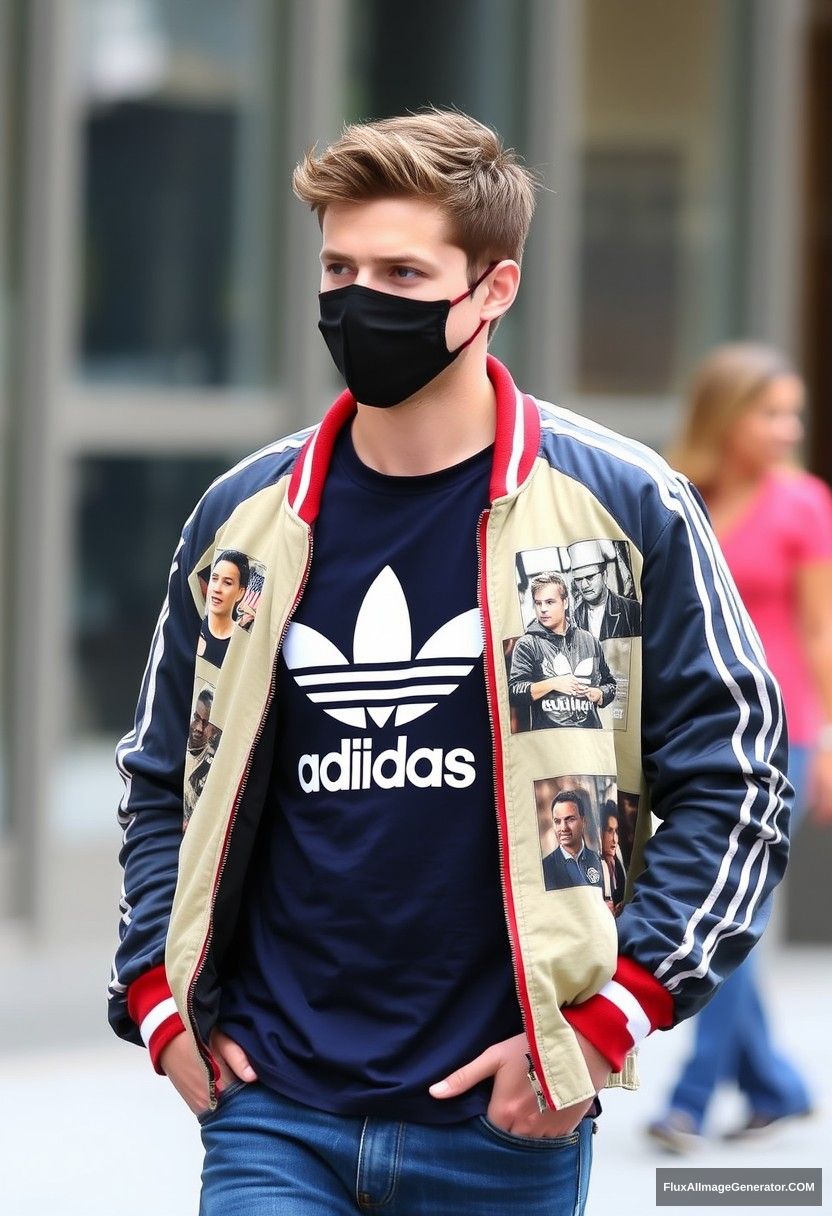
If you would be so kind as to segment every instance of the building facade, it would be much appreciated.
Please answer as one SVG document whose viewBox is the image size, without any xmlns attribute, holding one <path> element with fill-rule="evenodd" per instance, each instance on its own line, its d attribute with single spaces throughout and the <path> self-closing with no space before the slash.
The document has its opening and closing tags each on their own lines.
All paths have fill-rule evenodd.
<svg viewBox="0 0 832 1216">
<path fill-rule="evenodd" d="M 0 619 L 0 926 L 47 938 L 92 927 L 117 900 L 114 743 L 128 727 L 173 545 L 192 504 L 217 472 L 270 438 L 318 417 L 338 387 L 317 330 L 317 226 L 290 193 L 290 170 L 307 145 L 334 137 L 344 120 L 389 114 L 430 104 L 457 106 L 495 125 L 545 181 L 527 257 L 521 298 L 494 341 L 521 385 L 662 448 L 674 433 L 685 375 L 709 344 L 743 334 L 775 341 L 807 367 L 813 389 L 829 397 L 830 200 L 830 5 L 824 0 L 701 0 L 686 5 L 649 0 L 408 0 L 0 0 L 0 567 L 5 573 Z M 829 412 L 814 404 L 810 464 L 831 475 Z"/>
</svg>

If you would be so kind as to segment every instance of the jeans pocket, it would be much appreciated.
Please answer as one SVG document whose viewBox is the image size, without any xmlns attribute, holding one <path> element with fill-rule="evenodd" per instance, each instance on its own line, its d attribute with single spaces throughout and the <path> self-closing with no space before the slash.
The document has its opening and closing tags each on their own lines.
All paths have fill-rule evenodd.
<svg viewBox="0 0 832 1216">
<path fill-rule="evenodd" d="M 209 1108 L 196 1114 L 200 1126 L 203 1126 L 215 1116 L 230 1097 L 247 1087 L 249 1083 L 239 1078 L 236 1078 L 219 1092 L 217 1104 L 213 1109 Z"/>
<path fill-rule="evenodd" d="M 548 1151 L 573 1147 L 580 1142 L 580 1134 L 578 1129 L 567 1135 L 555 1137 L 539 1137 L 521 1136 L 500 1127 L 494 1123 L 485 1115 L 479 1115 L 479 1121 L 480 1125 L 487 1135 L 498 1142 L 518 1148 L 535 1151 Z"/>
</svg>

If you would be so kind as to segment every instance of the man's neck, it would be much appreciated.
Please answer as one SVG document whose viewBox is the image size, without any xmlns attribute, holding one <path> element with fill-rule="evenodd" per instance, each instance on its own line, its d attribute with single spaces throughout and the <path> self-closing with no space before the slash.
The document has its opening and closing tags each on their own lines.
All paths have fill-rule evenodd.
<svg viewBox="0 0 832 1216">
<path fill-rule="evenodd" d="M 487 375 L 484 359 L 476 359 L 473 348 L 468 357 L 464 355 L 421 391 L 404 403 L 387 409 L 361 406 L 352 425 L 352 440 L 359 459 L 375 471 L 392 476 L 417 476 L 436 472 L 462 462 L 494 442 L 496 427 L 496 395 Z"/>
</svg>

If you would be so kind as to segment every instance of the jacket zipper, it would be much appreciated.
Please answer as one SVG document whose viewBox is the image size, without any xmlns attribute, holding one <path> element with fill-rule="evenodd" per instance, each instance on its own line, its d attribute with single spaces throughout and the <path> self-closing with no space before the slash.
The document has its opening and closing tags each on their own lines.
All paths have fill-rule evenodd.
<svg viewBox="0 0 832 1216">
<path fill-rule="evenodd" d="M 510 879 L 506 862 L 506 827 L 505 798 L 501 769 L 502 740 L 499 718 L 494 709 L 492 687 L 495 669 L 491 637 L 491 626 L 486 585 L 486 571 L 485 552 L 490 509 L 485 509 L 479 518 L 477 532 L 478 578 L 478 596 L 484 642 L 484 657 L 486 700 L 492 743 L 492 770 L 498 833 L 498 846 L 501 890 L 516 992 L 529 1048 L 529 1075 L 541 1112 L 555 1107 L 545 1083 L 538 1049 L 533 1030 L 533 1022 L 528 994 L 518 963 L 519 953 Z"/>
<path fill-rule="evenodd" d="M 237 791 L 228 823 L 219 866 L 212 893 L 208 932 L 194 973 L 188 989 L 187 1010 L 193 1035 L 208 1073 L 209 1098 L 211 1109 L 216 1106 L 219 1069 L 208 1045 L 202 1040 L 197 1027 L 193 1005 L 194 994 L 207 959 L 213 937 L 213 921 L 216 898 L 230 849 L 231 838 L 250 772 L 254 754 L 262 737 L 266 720 L 276 692 L 277 666 L 283 642 L 290 623 L 307 586 L 312 562 L 313 545 L 312 530 L 308 528 L 308 547 L 305 567 L 300 584 L 289 612 L 286 617 L 276 647 L 268 695 Z"/>
</svg>

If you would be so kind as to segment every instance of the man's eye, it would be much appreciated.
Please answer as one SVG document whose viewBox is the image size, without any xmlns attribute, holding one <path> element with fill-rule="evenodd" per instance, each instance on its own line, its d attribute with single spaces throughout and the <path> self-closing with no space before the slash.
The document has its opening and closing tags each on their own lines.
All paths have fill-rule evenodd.
<svg viewBox="0 0 832 1216">
<path fill-rule="evenodd" d="M 326 273 L 337 277 L 347 273 L 349 268 L 345 264 L 339 263 L 330 263 L 325 266 Z"/>
<path fill-rule="evenodd" d="M 393 276 L 401 280 L 405 280 L 418 277 L 419 271 L 412 267 L 401 266 L 393 268 Z"/>
</svg>

